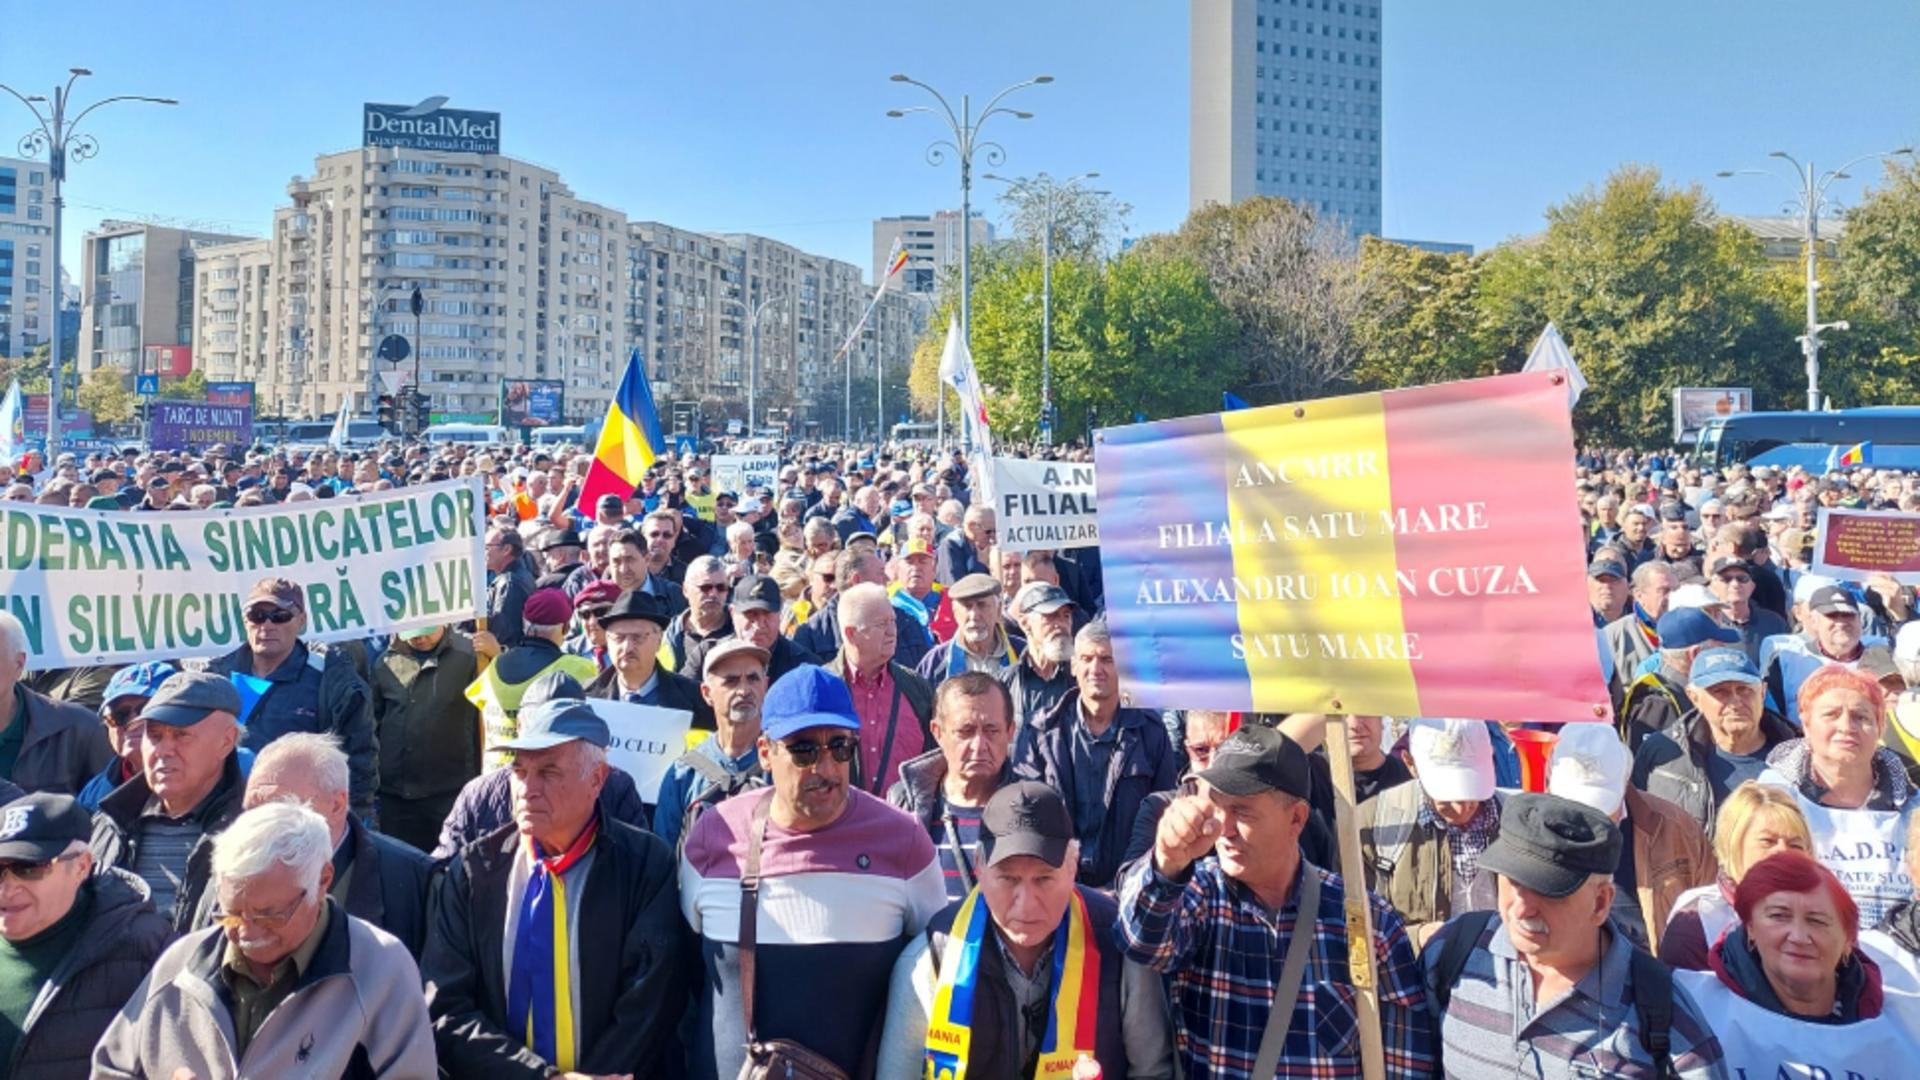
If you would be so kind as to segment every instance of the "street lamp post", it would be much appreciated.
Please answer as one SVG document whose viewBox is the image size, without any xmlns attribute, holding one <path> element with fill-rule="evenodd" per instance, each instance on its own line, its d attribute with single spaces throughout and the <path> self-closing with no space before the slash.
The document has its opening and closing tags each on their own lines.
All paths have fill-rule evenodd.
<svg viewBox="0 0 1920 1080">
<path fill-rule="evenodd" d="M 1819 215 L 1828 188 L 1834 180 L 1850 178 L 1847 169 L 1861 162 L 1912 154 L 1912 148 L 1903 147 L 1895 150 L 1862 155 L 1833 170 L 1819 174 L 1810 160 L 1804 165 L 1785 151 L 1774 151 L 1768 156 L 1786 161 L 1794 170 L 1793 182 L 1802 213 L 1805 250 L 1805 326 L 1803 335 L 1798 338 L 1802 347 L 1807 377 L 1808 411 L 1821 410 L 1821 397 L 1818 384 L 1820 336 L 1826 330 L 1846 330 L 1851 327 L 1845 320 L 1821 324 L 1817 318 Z M 1716 174 L 1722 178 L 1744 175 L 1777 175 L 1768 169 L 1722 170 Z"/>
<path fill-rule="evenodd" d="M 1031 86 L 1052 83 L 1052 75 L 1043 75 L 1006 87 L 993 96 L 977 117 L 972 114 L 969 95 L 962 95 L 960 111 L 956 113 L 946 98 L 931 86 L 904 74 L 894 74 L 889 81 L 911 85 L 926 91 L 935 100 L 951 131 L 951 140 L 937 140 L 926 149 L 925 158 L 931 166 L 941 166 L 949 153 L 958 158 L 961 190 L 961 264 L 960 329 L 962 341 L 970 346 L 971 228 L 970 194 L 974 154 L 979 151 L 989 166 L 997 166 L 1005 160 L 1004 148 L 993 142 L 983 142 L 978 139 L 981 126 L 994 115 L 1003 113 L 1019 120 L 1031 119 L 1034 114 L 1004 107 L 999 104 L 1009 94 Z M 938 441 L 944 445 L 944 385 L 937 394 Z M 914 106 L 904 109 L 889 110 L 887 116 L 896 119 L 912 113 L 935 111 L 931 106 Z"/>
<path fill-rule="evenodd" d="M 61 273 L 61 252 L 64 202 L 62 187 L 69 159 L 81 162 L 96 155 L 99 146 L 93 136 L 75 131 L 81 122 L 99 107 L 122 101 L 137 101 L 165 105 L 179 104 L 173 99 L 132 95 L 117 95 L 99 100 L 70 116 L 72 88 L 79 78 L 92 74 L 88 68 L 73 67 L 64 86 L 55 86 L 51 99 L 38 95 L 25 95 L 2 83 L 0 88 L 22 102 L 34 115 L 40 127 L 21 138 L 18 145 L 23 156 L 30 158 L 46 151 L 52 188 L 51 281 L 57 298 Z M 50 459 L 59 452 L 62 387 L 63 345 L 56 298 L 50 354 L 50 388 L 47 427 L 47 454 Z"/>
<path fill-rule="evenodd" d="M 747 439 L 755 438 L 755 424 L 757 397 L 757 373 L 760 349 L 759 321 L 763 312 L 771 305 L 786 298 L 787 294 L 778 294 L 764 299 L 750 311 L 750 325 L 751 351 L 749 360 L 746 429 Z"/>
<path fill-rule="evenodd" d="M 1097 178 L 1100 174 L 1096 171 L 1090 171 L 1057 182 L 1045 172 L 1033 180 L 1014 180 L 988 173 L 985 178 L 1006 184 L 1014 191 L 1040 195 L 1044 199 L 1042 321 L 1042 376 L 1040 430 L 1042 446 L 1051 447 L 1053 430 L 1050 361 L 1051 266 L 1057 199 L 1062 191 L 1073 190 L 1080 182 Z"/>
</svg>

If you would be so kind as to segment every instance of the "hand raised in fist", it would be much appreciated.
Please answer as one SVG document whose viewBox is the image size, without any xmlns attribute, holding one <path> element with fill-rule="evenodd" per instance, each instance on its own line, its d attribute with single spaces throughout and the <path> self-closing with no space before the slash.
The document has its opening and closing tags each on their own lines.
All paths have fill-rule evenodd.
<svg viewBox="0 0 1920 1080">
<path fill-rule="evenodd" d="M 1211 851 L 1221 832 L 1220 814 L 1205 795 L 1188 795 L 1175 799 L 1162 816 L 1156 834 L 1153 857 L 1155 869 L 1163 876 L 1172 877 L 1181 873 L 1190 863 Z"/>
</svg>

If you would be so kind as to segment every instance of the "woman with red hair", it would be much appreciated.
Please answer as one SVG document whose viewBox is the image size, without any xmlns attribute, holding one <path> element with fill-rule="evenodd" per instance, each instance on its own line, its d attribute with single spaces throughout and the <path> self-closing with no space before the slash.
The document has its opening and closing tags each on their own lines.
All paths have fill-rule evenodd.
<svg viewBox="0 0 1920 1080">
<path fill-rule="evenodd" d="M 1914 791 L 1898 755 L 1880 745 L 1887 714 L 1884 690 L 1867 672 L 1831 664 L 1806 677 L 1799 690 L 1798 712 L 1804 736 L 1778 745 L 1759 780 L 1792 790 L 1807 820 L 1816 856 L 1844 877 L 1858 905 L 1858 929 L 1870 929 L 1893 907 L 1913 897 L 1913 882 L 1901 857 L 1907 813 L 1914 802 Z"/>
<path fill-rule="evenodd" d="M 1857 946 L 1859 914 L 1853 898 L 1832 871 L 1801 852 L 1783 849 L 1749 868 L 1734 891 L 1737 920 L 1710 950 L 1710 972 L 1676 972 L 1676 980 L 1687 989 L 1719 1039 L 1729 1075 L 1754 1077 L 1784 1075 L 1883 1076 L 1890 1062 L 1914 1062 L 1920 1051 L 1920 1019 L 1913 999 L 1883 994 L 1879 966 Z"/>
</svg>

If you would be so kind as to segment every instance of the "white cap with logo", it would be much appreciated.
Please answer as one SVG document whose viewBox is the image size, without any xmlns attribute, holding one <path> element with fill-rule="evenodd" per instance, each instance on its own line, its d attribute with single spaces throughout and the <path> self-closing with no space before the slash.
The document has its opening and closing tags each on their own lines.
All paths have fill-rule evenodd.
<svg viewBox="0 0 1920 1080">
<path fill-rule="evenodd" d="M 1490 737 L 1483 720 L 1418 718 L 1411 722 L 1409 733 L 1409 745 L 1420 784 L 1430 799 L 1437 802 L 1478 802 L 1491 798 L 1497 784 Z"/>
<path fill-rule="evenodd" d="M 1565 723 L 1561 728 L 1549 761 L 1547 790 L 1549 794 L 1579 802 L 1611 817 L 1617 814 L 1623 801 L 1632 765 L 1632 755 L 1609 723 L 1587 721 Z"/>
</svg>

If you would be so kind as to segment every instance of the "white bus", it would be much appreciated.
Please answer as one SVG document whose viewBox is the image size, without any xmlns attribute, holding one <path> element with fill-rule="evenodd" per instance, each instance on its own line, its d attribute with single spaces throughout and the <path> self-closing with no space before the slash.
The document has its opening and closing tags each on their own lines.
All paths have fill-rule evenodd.
<svg viewBox="0 0 1920 1080">
<path fill-rule="evenodd" d="M 899 423 L 892 426 L 891 441 L 898 445 L 913 447 L 930 447 L 935 445 L 937 434 L 937 425 L 928 423 Z"/>
<path fill-rule="evenodd" d="M 458 443 L 476 445 L 500 445 L 513 441 L 506 428 L 494 425 L 453 422 L 429 426 L 423 433 L 424 440 L 431 443 Z"/>
<path fill-rule="evenodd" d="M 538 447 L 549 447 L 570 444 L 584 444 L 585 428 L 581 426 L 554 426 L 533 429 L 530 436 L 531 445 Z"/>
</svg>

